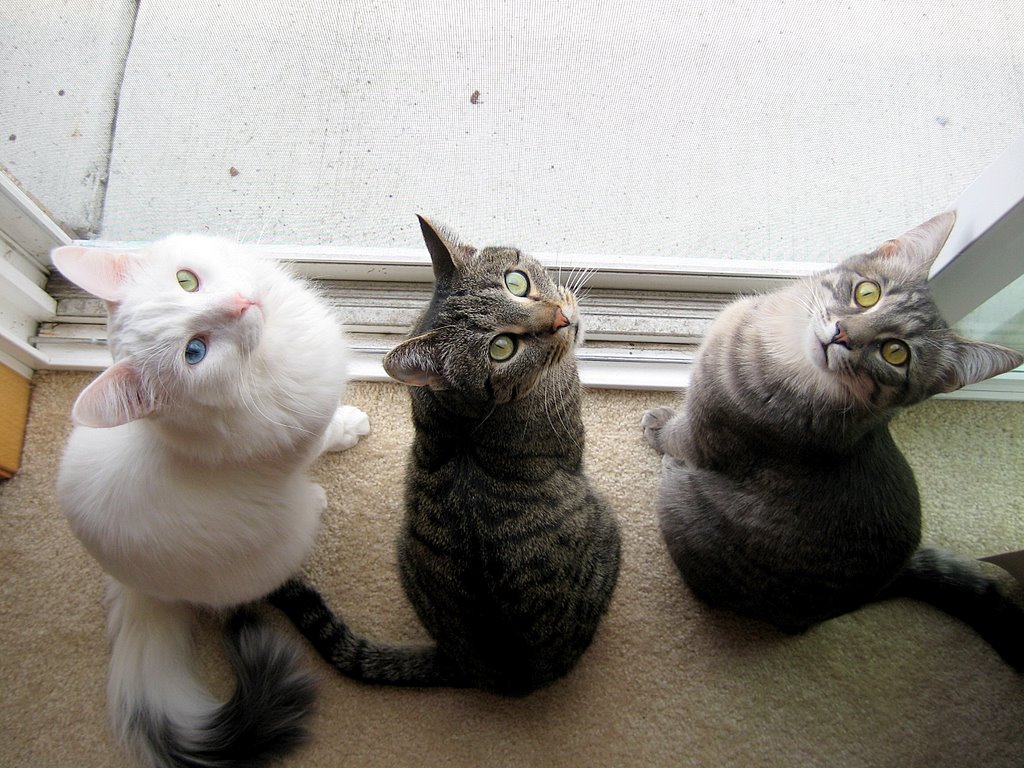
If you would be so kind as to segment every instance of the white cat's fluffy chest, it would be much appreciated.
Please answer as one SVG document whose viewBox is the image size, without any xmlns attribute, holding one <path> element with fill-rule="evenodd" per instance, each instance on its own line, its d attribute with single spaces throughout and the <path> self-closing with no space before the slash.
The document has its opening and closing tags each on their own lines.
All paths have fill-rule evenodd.
<svg viewBox="0 0 1024 768">
<path fill-rule="evenodd" d="M 72 529 L 105 570 L 125 584 L 158 597 L 224 607 L 260 598 L 297 570 L 312 547 L 324 501 L 323 491 L 304 477 L 303 467 L 284 468 L 270 464 L 249 463 L 243 466 L 203 466 L 186 461 L 164 448 L 149 423 L 134 422 L 110 429 L 76 428 L 69 439 L 56 489 Z"/>
</svg>

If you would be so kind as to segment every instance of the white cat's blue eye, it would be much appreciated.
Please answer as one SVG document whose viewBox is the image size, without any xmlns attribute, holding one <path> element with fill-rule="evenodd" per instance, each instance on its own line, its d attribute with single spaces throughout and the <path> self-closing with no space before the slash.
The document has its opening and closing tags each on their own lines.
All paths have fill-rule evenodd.
<svg viewBox="0 0 1024 768">
<path fill-rule="evenodd" d="M 489 354 L 492 360 L 499 362 L 507 361 L 515 354 L 517 346 L 515 339 L 509 335 L 501 334 L 493 338 L 489 346 Z"/>
<path fill-rule="evenodd" d="M 530 281 L 526 274 L 517 270 L 509 272 L 505 275 L 505 284 L 509 291 L 514 295 L 520 297 L 526 296 L 530 288 Z"/>
<path fill-rule="evenodd" d="M 197 275 L 191 271 L 185 269 L 177 271 L 176 276 L 177 281 L 180 287 L 187 292 L 194 292 L 198 290 L 199 286 L 199 281 Z"/>
<path fill-rule="evenodd" d="M 192 339 L 186 344 L 185 351 L 185 360 L 190 365 L 194 365 L 202 361 L 205 357 L 207 353 L 207 343 L 200 338 L 197 337 Z"/>
</svg>

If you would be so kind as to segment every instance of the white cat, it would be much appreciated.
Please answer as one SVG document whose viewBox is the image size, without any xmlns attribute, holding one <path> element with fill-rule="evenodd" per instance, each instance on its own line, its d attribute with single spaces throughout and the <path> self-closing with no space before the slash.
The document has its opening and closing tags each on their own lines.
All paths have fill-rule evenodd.
<svg viewBox="0 0 1024 768">
<path fill-rule="evenodd" d="M 340 327 L 324 302 L 276 263 L 230 241 L 199 235 L 174 235 L 136 253 L 72 246 L 55 249 L 52 261 L 67 278 L 109 303 L 109 344 L 115 363 L 82 391 L 71 413 L 76 424 L 64 453 L 57 484 L 58 500 L 76 536 L 111 577 L 108 593 L 109 629 L 113 645 L 107 697 L 116 732 L 148 765 L 257 765 L 300 742 L 314 694 L 311 679 L 296 671 L 296 653 L 243 609 L 230 620 L 228 635 L 239 684 L 233 699 L 222 706 L 205 691 L 191 669 L 191 634 L 194 606 L 229 609 L 263 597 L 299 570 L 311 550 L 326 500 L 323 490 L 306 477 L 305 470 L 321 451 L 348 449 L 370 430 L 366 414 L 354 407 L 338 405 L 346 378 L 346 350 Z"/>
</svg>

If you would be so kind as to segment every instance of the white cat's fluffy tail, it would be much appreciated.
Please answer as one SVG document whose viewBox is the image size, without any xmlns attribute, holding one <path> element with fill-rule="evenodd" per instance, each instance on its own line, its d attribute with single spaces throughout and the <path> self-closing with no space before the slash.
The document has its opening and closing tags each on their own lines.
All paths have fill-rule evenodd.
<svg viewBox="0 0 1024 768">
<path fill-rule="evenodd" d="M 274 634 L 249 609 L 240 609 L 226 622 L 227 651 L 237 679 L 236 691 L 226 703 L 217 703 L 196 678 L 192 658 L 192 609 L 189 605 L 164 602 L 132 590 L 111 578 L 108 594 L 108 627 L 113 645 L 107 696 L 116 733 L 146 765 L 161 768 L 176 766 L 259 766 L 292 750 L 305 739 L 304 721 L 313 708 L 316 687 L 311 676 L 298 671 L 298 654 L 285 639 Z"/>
</svg>

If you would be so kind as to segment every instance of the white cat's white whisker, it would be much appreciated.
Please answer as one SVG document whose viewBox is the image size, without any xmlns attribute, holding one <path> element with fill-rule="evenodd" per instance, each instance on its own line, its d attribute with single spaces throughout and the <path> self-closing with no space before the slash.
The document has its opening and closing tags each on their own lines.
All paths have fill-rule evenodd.
<svg viewBox="0 0 1024 768">
<path fill-rule="evenodd" d="M 111 577 L 108 602 L 112 652 L 107 696 L 116 734 L 151 765 L 225 763 L 238 756 L 232 750 L 249 727 L 273 735 L 267 750 L 282 754 L 301 739 L 314 694 L 312 682 L 296 666 L 297 651 L 247 614 L 236 616 L 229 634 L 242 678 L 262 677 L 268 692 L 256 695 L 239 685 L 235 704 L 222 709 L 196 676 L 189 652 L 194 605 L 226 610 L 261 599 L 300 569 L 310 553 L 325 502 L 323 491 L 305 476 L 322 433 L 336 412 L 345 381 L 343 336 L 328 307 L 302 283 L 234 241 L 198 235 L 176 235 L 154 243 L 138 256 L 95 248 L 65 247 L 53 251 L 54 264 L 80 287 L 110 302 L 109 341 L 114 363 L 81 392 L 73 410 L 75 421 L 57 479 L 57 497 L 73 532 Z M 255 287 L 274 307 L 248 313 L 224 297 L 248 296 Z"/>
</svg>

